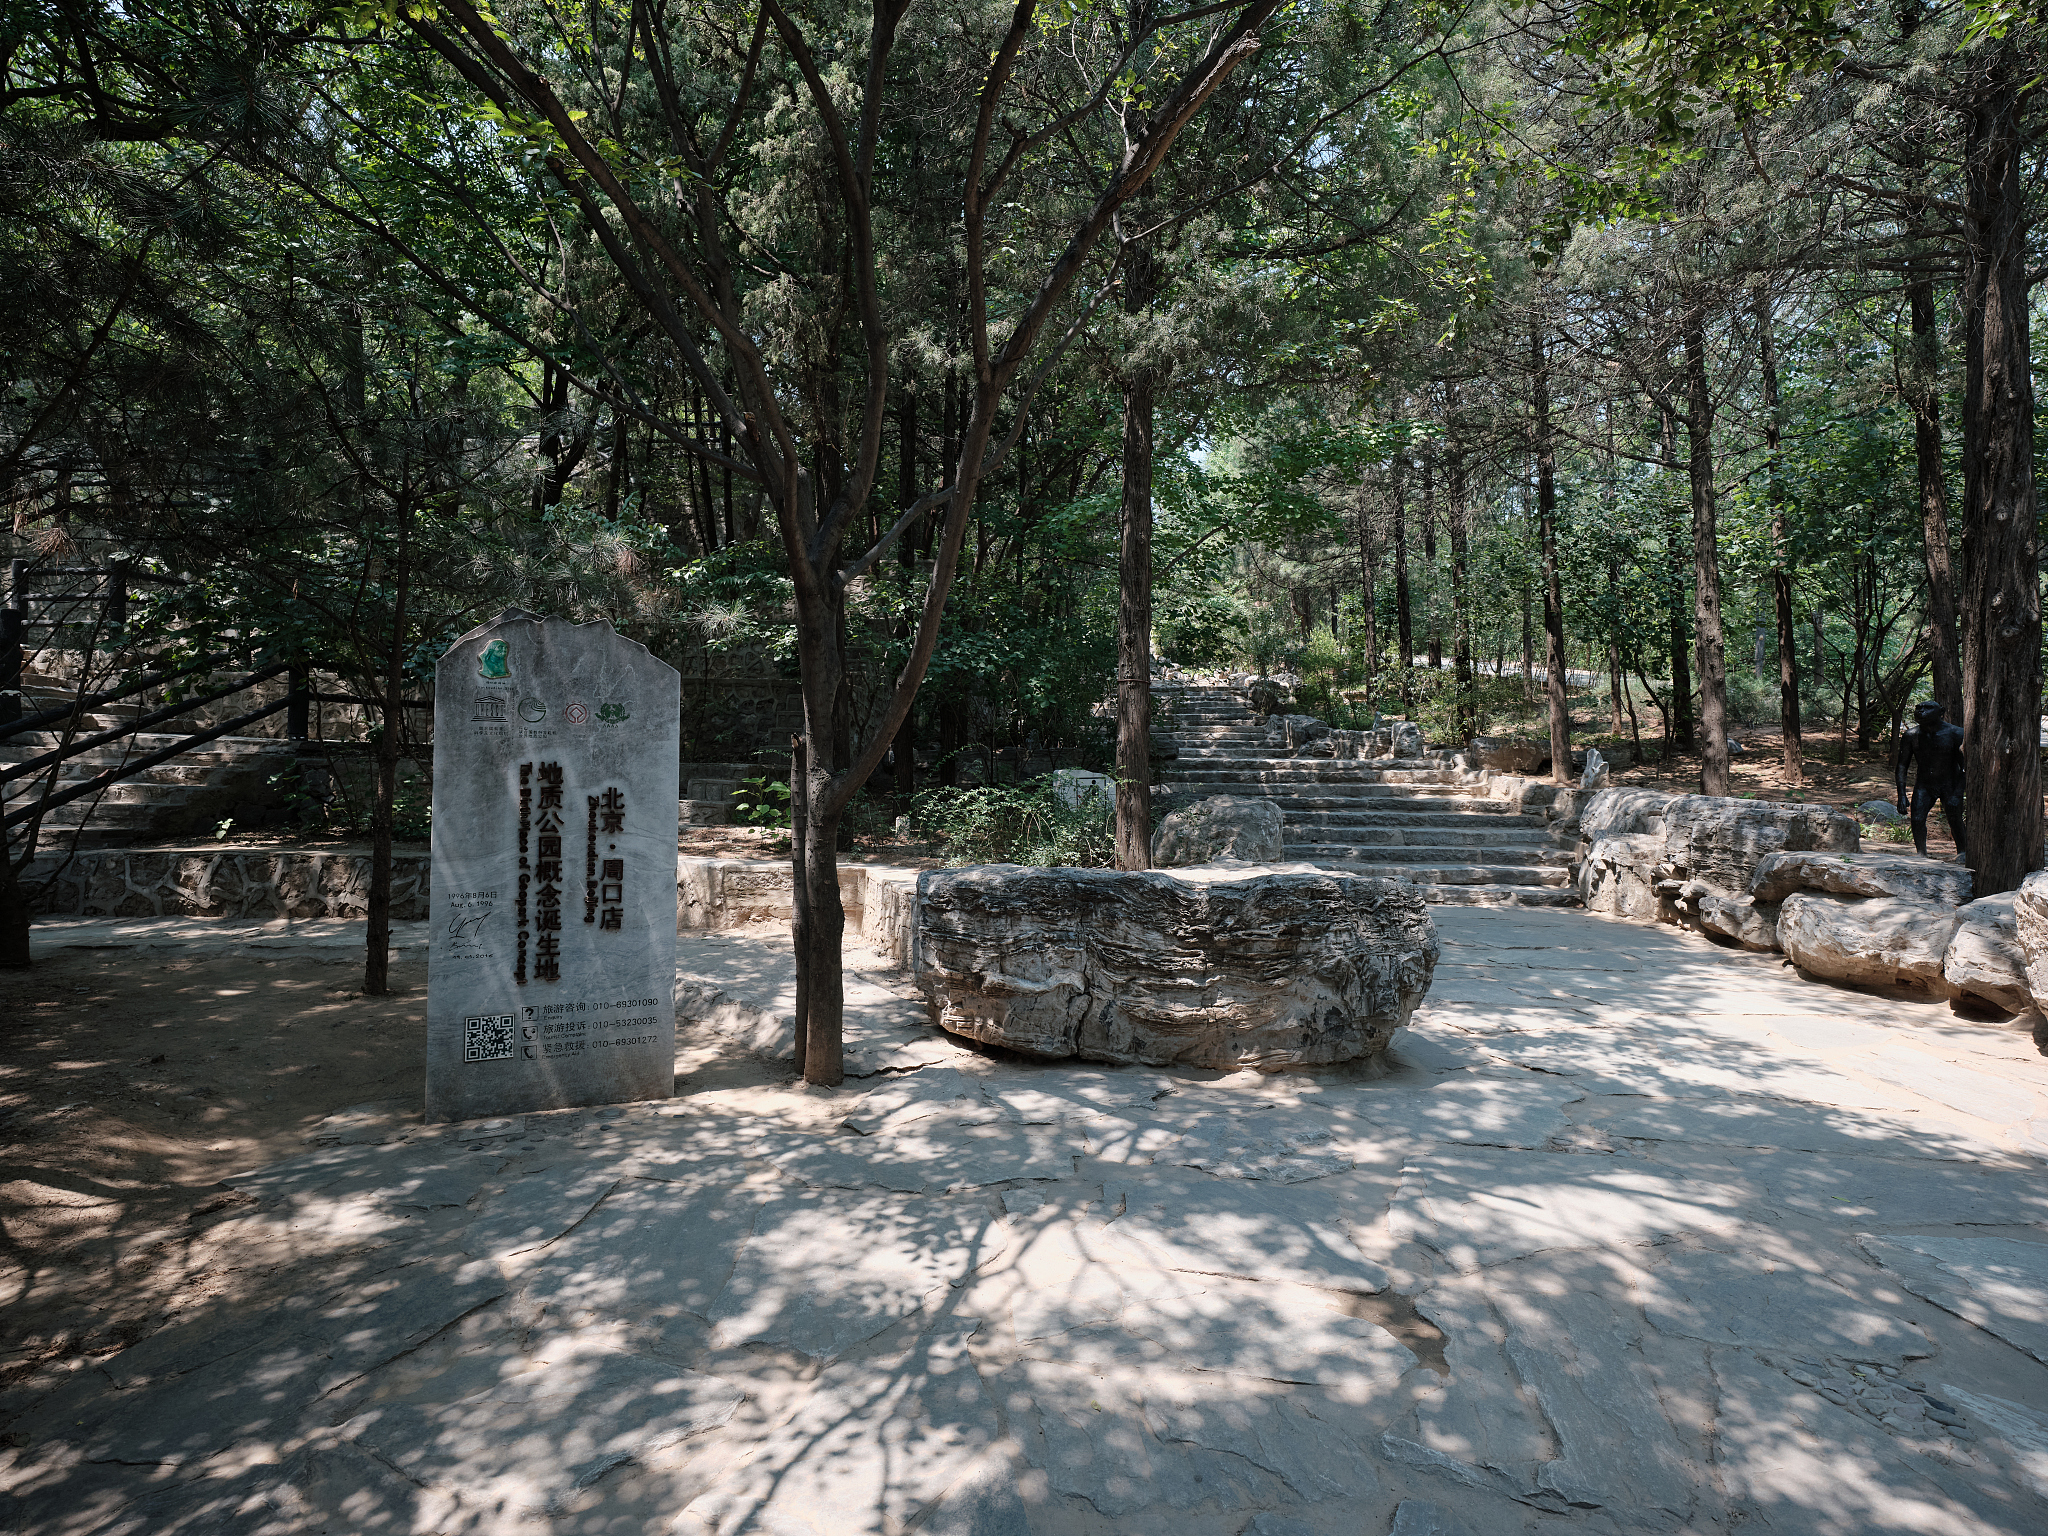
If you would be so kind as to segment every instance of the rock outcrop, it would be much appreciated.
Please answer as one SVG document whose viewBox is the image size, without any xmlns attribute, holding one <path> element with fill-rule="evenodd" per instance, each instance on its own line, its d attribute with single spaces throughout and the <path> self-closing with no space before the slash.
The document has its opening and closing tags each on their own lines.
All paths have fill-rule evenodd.
<svg viewBox="0 0 2048 1536">
<path fill-rule="evenodd" d="M 1324 1065 L 1378 1054 L 1425 996 L 1438 953 L 1436 933 L 1420 896 L 1403 882 L 1299 871 L 1202 884 L 1162 874 L 997 865 L 926 873 L 919 879 L 917 977 L 936 1023 L 954 1034 L 1043 1057 L 1225 1068 Z"/>
<path fill-rule="evenodd" d="M 1773 853 L 1759 862 L 1750 884 L 1750 893 L 1760 901 L 1779 901 L 1799 890 L 1859 896 L 1892 896 L 1956 906 L 1971 901 L 1972 879 L 1969 868 L 1911 853 L 1878 851 L 1832 852 L 1804 850 Z"/>
<path fill-rule="evenodd" d="M 1591 797 L 1577 815 L 1583 849 L 1577 881 L 1587 909 L 1615 916 L 1680 923 L 1728 937 L 1755 949 L 1775 949 L 1773 904 L 1782 892 L 1752 889 L 1759 868 L 1790 853 L 1855 854 L 1861 845 L 1855 819 L 1832 807 L 1718 797 L 1672 795 L 1627 788 L 1602 790 Z"/>
<path fill-rule="evenodd" d="M 1944 960 L 1958 924 L 1957 908 L 1943 904 L 1890 896 L 1860 897 L 1801 891 L 1784 898 L 1776 923 L 1777 938 L 1788 958 L 1817 977 L 1850 984 L 1880 986 L 1909 982 L 1945 993 Z"/>
<path fill-rule="evenodd" d="M 1943 957 L 1942 977 L 1957 995 L 1983 1000 L 2011 1015 L 2026 1011 L 2032 1004 L 2026 958 L 2017 932 L 2015 908 L 2018 892 L 2005 892 L 1970 902 L 1957 910 L 1957 925 Z"/>
<path fill-rule="evenodd" d="M 2031 994 L 2037 1006 L 2048 1010 L 2048 870 L 2029 874 L 2014 896 L 2015 930 Z"/>
<path fill-rule="evenodd" d="M 1272 801 L 1230 796 L 1214 796 L 1166 815 L 1153 837 L 1151 853 L 1153 866 L 1167 868 L 1206 864 L 1225 858 L 1256 862 L 1272 862 L 1283 857 L 1283 818 L 1279 806 Z"/>
<path fill-rule="evenodd" d="M 1534 773 L 1548 763 L 1550 756 L 1548 742 L 1540 743 L 1531 738 L 1512 736 L 1474 736 L 1468 748 L 1469 759 L 1475 767 L 1486 770 L 1521 774 Z"/>
</svg>

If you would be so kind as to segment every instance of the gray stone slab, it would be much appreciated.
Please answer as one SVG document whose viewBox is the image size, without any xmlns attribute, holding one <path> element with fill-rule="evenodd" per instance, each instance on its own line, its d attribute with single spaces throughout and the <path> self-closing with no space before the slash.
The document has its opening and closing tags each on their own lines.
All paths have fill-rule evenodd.
<svg viewBox="0 0 2048 1536">
<path fill-rule="evenodd" d="M 1995 1063 L 1986 1062 L 1982 1068 L 1935 1059 L 1925 1052 L 1902 1047 L 1882 1054 L 1857 1055 L 1845 1063 L 1860 1071 L 1954 1110 L 2001 1125 L 2027 1120 L 2041 1112 L 2045 1100 L 2031 1085 L 2011 1080 Z"/>
<path fill-rule="evenodd" d="M 85 1424 L 84 1444 L 89 1459 L 145 1465 L 193 1463 L 231 1445 L 281 1438 L 321 1398 L 416 1347 L 468 1313 L 505 1294 L 506 1283 L 486 1266 L 422 1262 L 398 1267 L 351 1284 L 347 1290 L 313 1304 L 281 1307 L 251 1319 L 216 1309 L 202 1320 L 162 1332 L 113 1362 L 115 1380 L 148 1381 L 94 1405 L 101 1417 Z"/>
<path fill-rule="evenodd" d="M 1426 1369 L 1419 1374 L 1412 1435 L 1403 1427 L 1386 1432 L 1380 1449 L 1397 1461 L 1446 1476 L 1465 1485 L 1527 1498 L 1537 1493 L 1537 1470 L 1556 1455 L 1556 1440 L 1532 1397 L 1520 1391 L 1504 1348 L 1508 1332 L 1495 1312 L 1486 1276 L 1474 1275 L 1434 1284 L 1415 1298 L 1417 1313 L 1442 1331 L 1447 1376 Z"/>
<path fill-rule="evenodd" d="M 997 1259 L 1009 1239 L 984 1199 L 929 1197 L 914 1201 L 890 1194 L 866 1195 L 835 1190 L 775 1198 L 761 1206 L 711 1313 L 713 1344 L 724 1349 L 762 1343 L 829 1360 L 922 1311 L 935 1294 L 964 1283 L 976 1268 Z"/>
<path fill-rule="evenodd" d="M 1804 1246 L 1773 1242 L 1760 1233 L 1756 1241 L 1739 1252 L 1677 1249 L 1640 1274 L 1637 1298 L 1651 1324 L 1667 1335 L 1797 1354 L 1815 1351 L 1850 1359 L 1890 1363 L 1926 1357 L 1933 1349 L 1925 1335 L 1903 1315 L 1907 1309 L 1878 1276 L 1844 1256 L 1810 1252 Z"/>
<path fill-rule="evenodd" d="M 561 1513 L 564 1499 L 614 1469 L 728 1421 L 745 1396 L 740 1386 L 642 1355 L 581 1347 L 572 1337 L 535 1340 L 531 1367 L 450 1403 L 395 1401 L 375 1403 L 343 1424 L 340 1431 L 422 1486 L 450 1489 L 474 1507 L 506 1511 L 528 1519 Z"/>
<path fill-rule="evenodd" d="M 2048 1364 L 2048 1243 L 2020 1241 L 2011 1237 L 1974 1236 L 1907 1236 L 1863 1240 L 1862 1247 L 1909 1290 Z"/>
<path fill-rule="evenodd" d="M 998 1414 L 966 1348 L 966 1329 L 948 1328 L 921 1339 L 908 1352 L 885 1362 L 847 1362 L 826 1367 L 790 1417 L 755 1438 L 748 1455 L 689 1502 L 671 1529 L 679 1536 L 758 1531 L 766 1536 L 892 1536 L 907 1529 L 950 1531 L 956 1536 L 1021 1536 L 1020 1508 L 996 1483 Z"/>
<path fill-rule="evenodd" d="M 600 1321 L 623 1321 L 658 1330 L 692 1322 L 691 1335 L 708 1328 L 714 1305 L 725 1289 L 741 1247 L 753 1231 L 757 1214 L 776 1196 L 770 1191 L 713 1181 L 683 1183 L 622 1179 L 580 1225 L 545 1251 L 523 1278 L 523 1294 L 544 1306 L 555 1327 Z"/>
<path fill-rule="evenodd" d="M 1619 1284 L 1596 1266 L 1582 1265 L 1495 1279 L 1494 1307 L 1508 1329 L 1506 1351 L 1524 1385 L 1535 1394 L 1558 1443 L 1559 1455 L 1539 1468 L 1536 1483 L 1576 1509 L 1602 1509 L 1630 1531 L 1673 1529 L 1692 1516 L 1701 1485 L 1641 1351 L 1642 1324 Z"/>
<path fill-rule="evenodd" d="M 1939 1386 L 1944 1398 L 1966 1410 L 1976 1421 L 1996 1435 L 2021 1481 L 2039 1499 L 2048 1500 L 2048 1417 L 2037 1410 L 1999 1397 L 1969 1391 L 1946 1381 Z"/>
<path fill-rule="evenodd" d="M 1388 1221 L 1393 1235 L 1421 1242 L 1464 1271 L 1548 1251 L 1596 1247 L 1642 1247 L 1686 1233 L 1725 1234 L 1739 1230 L 1756 1212 L 1758 1190 L 1738 1184 L 1690 1178 L 1629 1159 L 1561 1153 L 1538 1154 L 1473 1148 L 1434 1150 L 1406 1169 Z"/>
<path fill-rule="evenodd" d="M 806 1139 L 771 1156 L 773 1164 L 801 1184 L 814 1188 L 883 1188 L 909 1192 L 949 1192 L 1020 1180 L 1047 1181 L 1070 1177 L 1079 1143 L 1043 1126 L 964 1124 L 923 1120 L 896 1134 L 867 1137 L 847 1133 Z"/>
<path fill-rule="evenodd" d="M 1982 1139 L 1947 1125 L 1934 1123 L 1912 1111 L 1841 1108 L 1756 1097 L 1713 1099 L 1632 1097 L 1589 1099 L 1574 1110 L 1578 1119 L 1614 1135 L 1658 1142 L 1697 1143 L 1791 1151 L 2016 1164 L 2018 1160 Z"/>
<path fill-rule="evenodd" d="M 1018 1430 L 1028 1460 L 1053 1495 L 1085 1500 L 1099 1517 L 1117 1522 L 1155 1505 L 1182 1511 L 1212 1500 L 1243 1506 L 1251 1501 L 1240 1467 L 1210 1457 L 1205 1480 L 1198 1480 L 1198 1465 L 1186 1440 L 1161 1441 L 1148 1429 L 1144 1408 L 1149 1386 L 1142 1374 L 1129 1371 L 1086 1371 L 1044 1361 L 1024 1360 L 1007 1367 L 988 1383 Z"/>
<path fill-rule="evenodd" d="M 1213 1178 L 1192 1172 L 1154 1170 L 1142 1178 L 1136 1170 L 1104 1184 L 1104 1208 L 1115 1216 L 1102 1230 L 1109 1241 L 1133 1260 L 1167 1269 L 1248 1279 L 1276 1279 L 1362 1293 L 1378 1292 L 1387 1284 L 1386 1270 L 1359 1250 L 1345 1215 L 1314 1194 L 1315 1185 L 1279 1186 Z"/>
<path fill-rule="evenodd" d="M 1867 1157 L 1803 1155 L 1736 1154 L 1736 1169 L 1767 1184 L 1772 1202 L 1828 1223 L 1865 1231 L 1876 1225 L 1921 1227 L 1929 1225 L 2048 1226 L 2048 1189 L 2036 1172 Z"/>
<path fill-rule="evenodd" d="M 1220 1287 L 1127 1301 L 1111 1320 L 1084 1322 L 1057 1333 L 1045 1331 L 1048 1323 L 1075 1315 L 1080 1299 L 1066 1293 L 1037 1310 L 1038 1337 L 1023 1344 L 1030 1356 L 1086 1367 L 1114 1364 L 1145 1367 L 1157 1372 L 1193 1371 L 1265 1382 L 1312 1385 L 1351 1405 L 1387 1410 L 1404 1374 L 1417 1363 L 1414 1354 L 1377 1323 L 1308 1304 L 1298 1294 L 1278 1295 L 1251 1287 Z M 1016 1312 L 1020 1336 L 1026 1326 L 1022 1298 Z"/>
<path fill-rule="evenodd" d="M 437 664 L 426 1118 L 463 1120 L 532 1110 L 670 1097 L 674 1079 L 677 779 L 680 679 L 675 670 L 601 621 L 583 625 L 511 611 L 457 639 Z"/>
<path fill-rule="evenodd" d="M 485 1200 L 480 1215 L 463 1231 L 464 1250 L 477 1258 L 507 1258 L 547 1246 L 580 1223 L 616 1184 L 622 1171 L 618 1166 L 592 1166 L 579 1160 L 517 1179 Z"/>
<path fill-rule="evenodd" d="M 1159 1445 L 1186 1448 L 1189 1462 L 1198 1467 L 1213 1467 L 1226 1458 L 1241 1461 L 1272 1475 L 1295 1498 L 1307 1504 L 1336 1499 L 1350 1503 L 1370 1497 L 1380 1488 L 1377 1470 L 1349 1423 L 1339 1424 L 1308 1394 L 1246 1392 L 1241 1385 L 1184 1377 L 1150 1380 L 1143 1407 L 1146 1428 Z"/>
<path fill-rule="evenodd" d="M 2040 1529 L 2040 1507 L 2027 1508 L 1987 1481 L 1976 1467 L 1947 1468 L 1932 1457 L 1915 1455 L 1871 1420 L 1821 1400 L 1743 1350 L 1720 1348 L 1710 1351 L 1718 1398 L 1716 1472 L 1737 1508 L 1750 1510 L 1758 1528 L 1814 1536 L 1837 1532 L 1873 1536 L 2029 1536 Z"/>
<path fill-rule="evenodd" d="M 1411 1499 L 1402 1501 L 1397 1507 L 1389 1536 L 1470 1536 L 1470 1528 L 1443 1506 L 1428 1501 Z"/>
</svg>

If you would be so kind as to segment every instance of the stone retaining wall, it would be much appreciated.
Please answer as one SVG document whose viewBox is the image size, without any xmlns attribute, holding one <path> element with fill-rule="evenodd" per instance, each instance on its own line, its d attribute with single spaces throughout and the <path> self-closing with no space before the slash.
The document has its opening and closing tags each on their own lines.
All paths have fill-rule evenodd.
<svg viewBox="0 0 2048 1536">
<path fill-rule="evenodd" d="M 98 917 L 187 916 L 230 919 L 364 919 L 367 913 L 371 858 L 368 848 L 343 846 L 331 849 L 238 849 L 230 848 L 114 849 L 82 852 L 68 860 L 43 854 L 24 872 L 33 912 L 53 916 Z M 416 920 L 428 917 L 429 856 L 422 850 L 393 854 L 393 919 Z"/>
</svg>

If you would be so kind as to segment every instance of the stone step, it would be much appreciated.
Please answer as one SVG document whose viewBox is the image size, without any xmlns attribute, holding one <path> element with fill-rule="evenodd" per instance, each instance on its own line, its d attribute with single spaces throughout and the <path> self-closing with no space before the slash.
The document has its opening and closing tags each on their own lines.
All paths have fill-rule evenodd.
<svg viewBox="0 0 2048 1536">
<path fill-rule="evenodd" d="M 1284 824 L 1313 829 L 1386 829 L 1421 832 L 1430 829 L 1466 829 L 1481 837 L 1547 836 L 1546 823 L 1540 817 L 1518 813 L 1485 815 L 1469 812 L 1445 812 L 1409 807 L 1367 810 L 1340 809 L 1328 810 L 1301 809 L 1298 801 L 1281 801 Z"/>
<path fill-rule="evenodd" d="M 1288 848 L 1284 855 L 1288 862 L 1307 862 L 1325 868 L 1374 877 L 1402 879 L 1420 885 L 1451 886 L 1481 885 L 1526 886 L 1570 889 L 1568 867 L 1538 868 L 1507 864 L 1468 864 L 1449 862 L 1430 865 L 1345 857 L 1340 854 L 1319 854 Z"/>
<path fill-rule="evenodd" d="M 1362 862 L 1404 866 L 1415 865 L 1435 866 L 1456 865 L 1471 856 L 1471 847 L 1432 843 L 1408 845 L 1357 845 L 1346 842 L 1287 842 L 1283 843 L 1283 854 L 1288 860 Z M 1538 870 L 1562 869 L 1570 864 L 1570 853 L 1554 847 L 1524 847 L 1484 844 L 1482 856 L 1487 867 Z"/>
<path fill-rule="evenodd" d="M 1465 906 L 1574 907 L 1581 904 L 1577 891 L 1572 886 L 1550 887 L 1496 884 L 1452 885 L 1437 884 L 1423 887 L 1426 903 L 1435 906 Z"/>
<path fill-rule="evenodd" d="M 1315 844 L 1359 848 L 1475 848 L 1554 851 L 1557 847 L 1541 829 L 1496 830 L 1490 826 L 1330 826 L 1288 814 L 1284 821 L 1283 838 L 1297 845 Z"/>
<path fill-rule="evenodd" d="M 180 755 L 182 760 L 229 762 L 286 746 L 278 737 L 222 736 Z M 29 731 L 0 740 L 0 762 L 16 762 L 35 757 L 62 744 L 62 734 L 50 731 Z M 129 760 L 179 743 L 189 732 L 170 733 L 150 731 L 135 733 L 106 748 L 96 750 L 121 755 L 124 746 Z M 96 732 L 82 729 L 72 735 L 73 742 Z"/>
<path fill-rule="evenodd" d="M 1184 751 L 1166 775 L 1189 782 L 1225 781 L 1287 785 L 1297 783 L 1353 782 L 1379 784 L 1442 785 L 1458 783 L 1455 770 L 1440 768 L 1382 768 L 1367 760 L 1312 760 L 1305 762 L 1264 759 L 1235 760 L 1191 757 Z"/>
</svg>

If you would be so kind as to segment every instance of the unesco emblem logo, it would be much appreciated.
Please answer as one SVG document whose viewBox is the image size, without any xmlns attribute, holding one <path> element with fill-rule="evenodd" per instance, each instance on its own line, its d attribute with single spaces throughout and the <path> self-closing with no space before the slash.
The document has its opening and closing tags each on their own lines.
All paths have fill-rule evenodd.
<svg viewBox="0 0 2048 1536">
<path fill-rule="evenodd" d="M 586 705 L 578 700 L 567 705 L 564 711 L 564 719 L 569 726 L 584 726 L 590 718 L 590 712 Z"/>
</svg>

